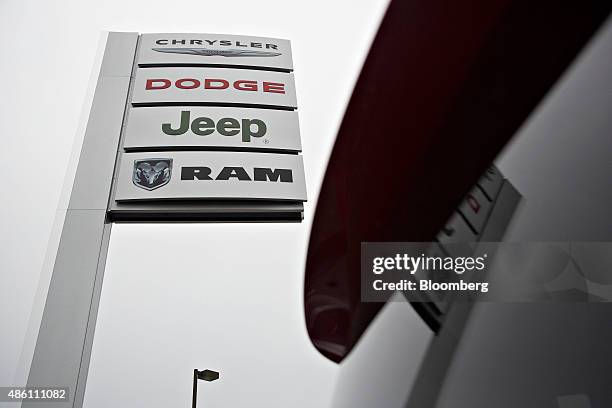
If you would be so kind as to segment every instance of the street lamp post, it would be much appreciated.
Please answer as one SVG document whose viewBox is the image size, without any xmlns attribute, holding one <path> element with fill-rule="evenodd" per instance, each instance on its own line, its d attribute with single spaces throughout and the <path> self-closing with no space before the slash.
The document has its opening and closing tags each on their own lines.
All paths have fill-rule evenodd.
<svg viewBox="0 0 612 408">
<path fill-rule="evenodd" d="M 216 381 L 219 377 L 219 372 L 214 371 L 206 369 L 201 371 L 197 369 L 194 369 L 193 376 L 193 385 L 192 404 L 192 408 L 196 408 L 197 402 L 197 387 L 199 379 L 209 382 Z"/>
</svg>

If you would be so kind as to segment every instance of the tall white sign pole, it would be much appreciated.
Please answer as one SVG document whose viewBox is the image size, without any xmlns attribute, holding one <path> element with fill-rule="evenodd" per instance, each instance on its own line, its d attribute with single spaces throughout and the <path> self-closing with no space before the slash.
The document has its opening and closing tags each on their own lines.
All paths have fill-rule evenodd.
<svg viewBox="0 0 612 408">
<path fill-rule="evenodd" d="M 112 224 L 107 221 L 106 214 L 130 84 L 134 57 L 138 39 L 138 33 L 109 33 L 75 178 L 58 249 L 27 383 L 27 387 L 69 387 L 69 402 L 51 403 L 56 407 L 76 407 L 82 404 L 104 267 Z M 24 402 L 21 407 L 45 407 L 48 402 Z"/>
</svg>

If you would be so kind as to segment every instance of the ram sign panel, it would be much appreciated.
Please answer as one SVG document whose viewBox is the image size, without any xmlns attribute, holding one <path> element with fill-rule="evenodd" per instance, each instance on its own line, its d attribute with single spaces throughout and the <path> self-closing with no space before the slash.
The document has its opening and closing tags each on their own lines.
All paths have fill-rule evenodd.
<svg viewBox="0 0 612 408">
<path fill-rule="evenodd" d="M 182 148 L 191 149 L 214 149 L 280 151 L 299 152 L 301 148 L 298 115 L 296 111 L 243 108 L 211 107 L 138 107 L 130 110 L 125 135 L 124 147 L 126 151 L 143 149 L 160 150 L 164 149 L 177 150 Z"/>
<path fill-rule="evenodd" d="M 289 154 L 251 153 L 239 152 L 149 152 L 145 153 L 123 153 L 116 183 L 115 201 L 127 201 L 160 200 L 167 199 L 182 200 L 205 199 L 257 199 L 305 201 L 306 195 L 304 169 L 301 156 Z"/>
<path fill-rule="evenodd" d="M 269 38 L 232 35 L 206 34 L 178 34 L 145 34 L 141 36 L 138 60 L 139 67 L 164 66 L 229 66 L 254 67 L 289 71 L 293 70 L 290 42 L 286 40 Z"/>
<path fill-rule="evenodd" d="M 136 73 L 132 98 L 133 106 L 144 105 L 151 106 L 168 104 L 177 105 L 199 105 L 242 106 L 288 108 L 293 109 L 297 107 L 296 96 L 293 78 L 293 74 L 289 73 L 254 70 L 213 68 L 139 68 Z"/>
</svg>

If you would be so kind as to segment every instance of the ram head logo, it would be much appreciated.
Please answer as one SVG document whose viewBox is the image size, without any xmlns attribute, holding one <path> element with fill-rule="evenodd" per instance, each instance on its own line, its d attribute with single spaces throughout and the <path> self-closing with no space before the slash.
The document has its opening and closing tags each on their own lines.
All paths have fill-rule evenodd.
<svg viewBox="0 0 612 408">
<path fill-rule="evenodd" d="M 150 191 L 166 185 L 170 181 L 172 166 L 172 159 L 146 159 L 142 160 L 134 160 L 133 183 L 137 186 Z"/>
</svg>

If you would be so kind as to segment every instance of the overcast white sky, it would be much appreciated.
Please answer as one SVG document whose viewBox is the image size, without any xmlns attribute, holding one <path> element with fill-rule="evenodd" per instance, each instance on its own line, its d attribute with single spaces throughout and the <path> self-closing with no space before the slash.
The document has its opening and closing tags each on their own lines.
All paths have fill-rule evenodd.
<svg viewBox="0 0 612 408">
<path fill-rule="evenodd" d="M 210 406 L 292 407 L 314 407 L 325 401 L 334 377 L 334 366 L 316 353 L 307 338 L 302 315 L 303 264 L 316 196 L 339 121 L 370 43 L 388 0 L 357 2 L 349 0 L 294 2 L 268 0 L 178 1 L 51 1 L 1 0 L 0 5 L 0 35 L 2 90 L 0 100 L 0 143 L 4 186 L 0 216 L 0 386 L 18 385 L 14 381 L 31 308 L 73 146 L 79 130 L 101 31 L 228 33 L 285 38 L 292 41 L 302 139 L 309 200 L 303 224 L 165 225 L 120 225 L 113 227 L 85 406 L 145 405 L 148 398 L 163 405 L 188 403 L 191 368 L 208 366 L 222 371 L 223 381 L 207 385 L 203 397 Z M 142 256 L 152 239 L 161 239 L 165 250 L 148 259 Z M 138 380 L 137 370 L 145 365 L 160 371 L 158 380 Z M 116 391 L 109 396 L 108 386 Z"/>
</svg>

